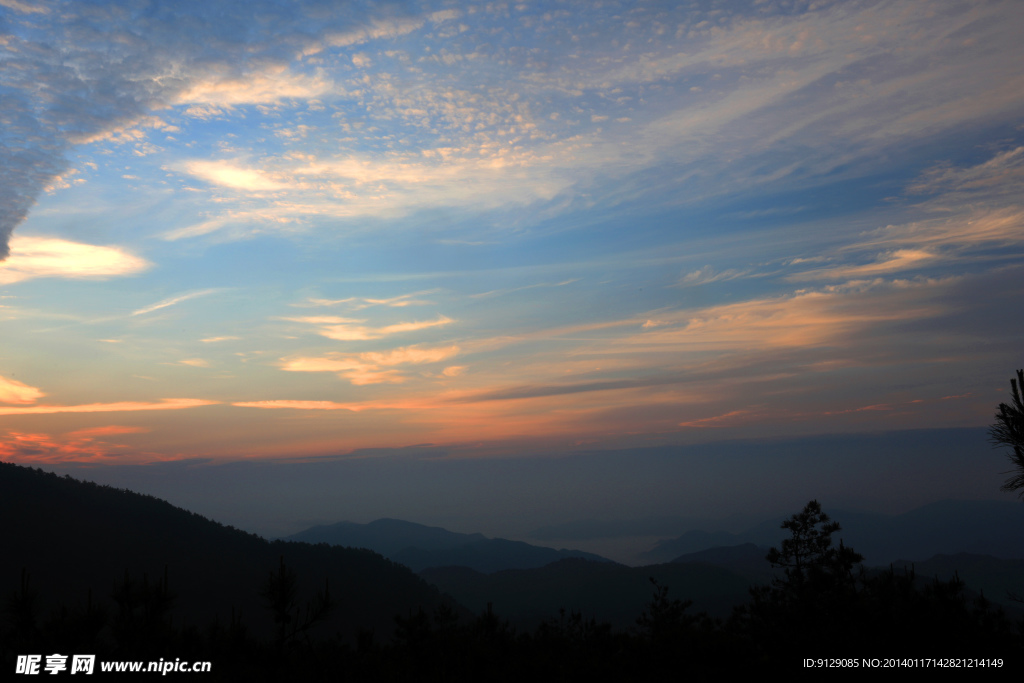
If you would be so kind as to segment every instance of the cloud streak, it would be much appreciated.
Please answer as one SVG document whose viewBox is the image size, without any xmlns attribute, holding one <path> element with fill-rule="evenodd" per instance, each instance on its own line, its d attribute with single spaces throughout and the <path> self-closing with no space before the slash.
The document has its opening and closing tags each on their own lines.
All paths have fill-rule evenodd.
<svg viewBox="0 0 1024 683">
<path fill-rule="evenodd" d="M 174 296 L 136 310 L 131 313 L 132 316 L 144 315 L 165 308 L 176 305 L 182 302 L 196 298 L 210 295 L 219 291 L 219 289 L 215 288 L 190 292 Z"/>
<path fill-rule="evenodd" d="M 377 327 L 371 327 L 360 324 L 366 320 L 331 316 L 311 316 L 296 318 L 286 318 L 291 321 L 306 323 L 318 326 L 318 333 L 327 338 L 339 341 L 358 341 L 379 339 L 394 335 L 410 333 L 451 324 L 454 320 L 441 314 L 435 321 L 417 321 L 403 322 Z"/>
<path fill-rule="evenodd" d="M 356 385 L 387 383 L 400 383 L 406 381 L 407 377 L 398 371 L 390 368 L 397 366 L 430 364 L 445 361 L 457 355 L 461 349 L 457 346 L 427 348 L 423 347 L 405 347 L 383 352 L 366 352 L 358 354 L 331 353 L 324 357 L 300 357 L 287 360 L 282 364 L 282 369 L 292 372 L 332 372 Z"/>
<path fill-rule="evenodd" d="M 32 415 L 68 413 L 127 412 L 177 410 L 213 405 L 220 402 L 211 400 L 183 398 L 179 399 L 162 399 L 156 402 L 130 402 L 100 403 L 73 405 L 38 405 L 10 407 L 6 406 L 0 406 L 0 415 Z"/>
</svg>

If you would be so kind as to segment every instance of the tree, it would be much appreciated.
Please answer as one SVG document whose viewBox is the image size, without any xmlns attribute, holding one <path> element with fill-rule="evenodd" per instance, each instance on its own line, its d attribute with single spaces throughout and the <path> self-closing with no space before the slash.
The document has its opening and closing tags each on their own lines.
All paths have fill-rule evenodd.
<svg viewBox="0 0 1024 683">
<path fill-rule="evenodd" d="M 334 608 L 335 604 L 330 597 L 329 584 L 325 579 L 325 590 L 317 593 L 314 600 L 306 603 L 304 616 L 298 604 L 297 576 L 294 571 L 286 566 L 282 554 L 278 572 L 271 571 L 260 592 L 277 625 L 277 642 L 279 649 L 300 635 L 305 636 L 308 644 L 308 632 L 315 624 L 326 619 Z"/>
<path fill-rule="evenodd" d="M 810 585 L 828 584 L 853 585 L 852 567 L 863 560 L 863 556 L 844 545 L 841 540 L 838 548 L 832 545 L 832 534 L 841 530 L 840 523 L 832 521 L 821 509 L 821 504 L 812 499 L 801 512 L 782 523 L 781 527 L 790 531 L 791 537 L 782 541 L 781 549 L 771 548 L 766 558 L 774 567 L 785 569 L 785 579 L 777 582 L 777 587 L 800 596 Z"/>
<path fill-rule="evenodd" d="M 1006 473 L 1011 475 L 1001 488 L 1007 492 L 1020 492 L 1019 496 L 1024 500 L 1024 402 L 1022 402 L 1022 391 L 1024 391 L 1024 370 L 1017 370 L 1017 379 L 1011 379 L 1012 404 L 1001 403 L 995 416 L 996 422 L 990 429 L 990 439 L 995 447 L 1008 446 L 1013 450 L 1007 455 L 1016 469 Z"/>
</svg>

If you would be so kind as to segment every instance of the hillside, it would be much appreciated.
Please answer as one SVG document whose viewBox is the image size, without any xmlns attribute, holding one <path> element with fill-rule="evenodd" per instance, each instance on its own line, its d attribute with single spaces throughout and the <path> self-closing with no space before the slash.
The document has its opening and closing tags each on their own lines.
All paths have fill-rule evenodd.
<svg viewBox="0 0 1024 683">
<path fill-rule="evenodd" d="M 370 551 L 283 541 L 270 542 L 232 527 L 227 527 L 152 497 L 0 462 L 0 592 L 6 596 L 18 589 L 23 568 L 30 576 L 31 586 L 38 592 L 40 616 L 61 604 L 72 608 L 85 603 L 91 588 L 94 601 L 109 602 L 114 586 L 128 576 L 131 581 L 154 584 L 167 573 L 170 592 L 176 596 L 170 611 L 175 622 L 205 627 L 215 618 L 226 624 L 234 609 L 255 635 L 270 635 L 274 622 L 259 594 L 272 571 L 278 570 L 281 558 L 296 575 L 298 605 L 310 600 L 329 583 L 330 594 L 338 606 L 327 621 L 315 627 L 322 634 L 352 635 L 360 628 L 375 629 L 379 637 L 392 632 L 394 616 L 422 606 L 431 610 L 442 601 L 438 592 L 405 568 Z"/>
<path fill-rule="evenodd" d="M 634 627 L 638 616 L 650 601 L 654 592 L 651 577 L 670 589 L 670 597 L 693 600 L 690 614 L 705 611 L 722 618 L 729 615 L 734 607 L 749 599 L 750 580 L 725 569 L 704 564 L 667 564 L 635 568 L 617 564 L 576 559 L 566 559 L 541 568 L 502 571 L 487 575 L 460 566 L 423 570 L 420 575 L 472 611 L 479 612 L 492 603 L 493 609 L 521 629 L 533 630 L 544 618 L 559 614 L 559 609 L 582 611 L 585 617 L 609 622 L 614 628 L 627 629 Z"/>
</svg>

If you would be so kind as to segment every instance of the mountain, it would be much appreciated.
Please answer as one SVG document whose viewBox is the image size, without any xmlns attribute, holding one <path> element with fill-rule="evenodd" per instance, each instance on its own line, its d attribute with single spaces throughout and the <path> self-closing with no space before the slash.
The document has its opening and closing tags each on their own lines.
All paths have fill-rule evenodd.
<svg viewBox="0 0 1024 683">
<path fill-rule="evenodd" d="M 486 539 L 481 533 L 466 534 L 449 531 L 440 527 L 432 527 L 396 519 L 382 518 L 366 524 L 361 524 L 344 521 L 331 525 L 315 526 L 290 536 L 285 540 L 319 543 L 358 548 L 368 548 L 389 558 L 407 548 L 415 548 L 426 551 L 448 550 Z"/>
<path fill-rule="evenodd" d="M 704 564 L 722 568 L 749 579 L 753 583 L 768 584 L 777 574 L 766 559 L 767 549 L 750 543 L 740 545 L 712 548 L 694 553 L 682 555 L 672 560 L 672 564 L 684 564 L 691 563 Z"/>
<path fill-rule="evenodd" d="M 288 537 L 289 540 L 368 548 L 416 571 L 432 567 L 461 566 L 486 574 L 506 569 L 523 569 L 536 568 L 567 558 L 581 558 L 601 562 L 611 562 L 597 555 L 575 550 L 558 550 L 500 538 L 490 539 L 478 533 L 464 534 L 395 519 L 382 519 L 366 524 L 346 522 L 324 526 L 316 526 Z"/>
<path fill-rule="evenodd" d="M 42 617 L 61 604 L 73 609 L 90 599 L 109 604 L 113 590 L 127 578 L 136 585 L 154 585 L 166 575 L 170 592 L 175 595 L 171 611 L 175 622 L 206 628 L 215 618 L 226 624 L 232 614 L 240 615 L 256 636 L 272 634 L 274 623 L 260 592 L 282 561 L 295 573 L 297 605 L 304 605 L 328 584 L 331 597 L 340 606 L 327 621 L 315 627 L 325 634 L 353 634 L 360 628 L 375 629 L 379 637 L 392 632 L 394 614 L 405 614 L 421 605 L 429 610 L 442 603 L 442 596 L 411 571 L 370 551 L 293 542 L 271 541 L 217 523 L 153 497 L 0 462 L 0 595 L 10 595 L 18 589 L 24 569 L 38 598 L 37 608 Z"/>
<path fill-rule="evenodd" d="M 644 563 L 675 562 L 677 557 L 701 552 L 713 548 L 719 548 L 746 545 L 763 546 L 764 542 L 762 535 L 756 535 L 755 531 L 747 531 L 743 533 L 730 533 L 726 531 L 705 531 L 694 529 L 677 538 L 658 542 L 654 547 L 644 553 L 641 553 L 636 557 Z M 776 546 L 781 536 L 772 531 L 770 537 Z"/>
<path fill-rule="evenodd" d="M 499 538 L 476 541 L 456 548 L 441 550 L 424 550 L 416 548 L 408 548 L 394 555 L 391 559 L 407 566 L 417 572 L 430 567 L 459 566 L 470 568 L 483 573 L 491 573 L 507 569 L 527 569 L 540 567 L 568 558 L 577 558 L 600 562 L 611 562 L 597 555 L 580 551 L 533 546 L 524 542 L 514 541 Z"/>
<path fill-rule="evenodd" d="M 897 515 L 888 515 L 838 510 L 825 510 L 834 521 L 839 521 L 843 529 L 835 537 L 865 556 L 865 564 L 881 566 L 898 560 L 921 561 L 938 554 L 954 554 L 964 552 L 1006 559 L 1024 559 L 1024 504 L 1000 501 L 940 501 Z M 764 547 L 777 547 L 787 533 L 780 528 L 781 520 L 767 521 L 738 534 L 692 530 L 677 537 L 659 542 L 651 550 L 639 555 L 638 559 L 645 563 L 668 562 L 679 556 L 719 546 L 734 546 L 749 543 Z"/>
</svg>

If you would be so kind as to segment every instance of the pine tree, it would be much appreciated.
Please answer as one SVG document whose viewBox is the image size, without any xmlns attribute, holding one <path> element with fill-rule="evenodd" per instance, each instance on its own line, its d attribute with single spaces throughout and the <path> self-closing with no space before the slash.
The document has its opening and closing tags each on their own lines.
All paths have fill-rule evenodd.
<svg viewBox="0 0 1024 683">
<path fill-rule="evenodd" d="M 1017 370 L 1017 379 L 1011 379 L 1012 404 L 1001 403 L 995 416 L 996 422 L 990 429 L 990 439 L 995 447 L 1008 446 L 1013 450 L 1008 455 L 1015 469 L 1007 473 L 1011 475 L 1001 488 L 1007 492 L 1019 492 L 1019 496 L 1024 500 L 1024 402 L 1022 402 L 1022 391 L 1024 391 L 1024 370 Z"/>
</svg>

